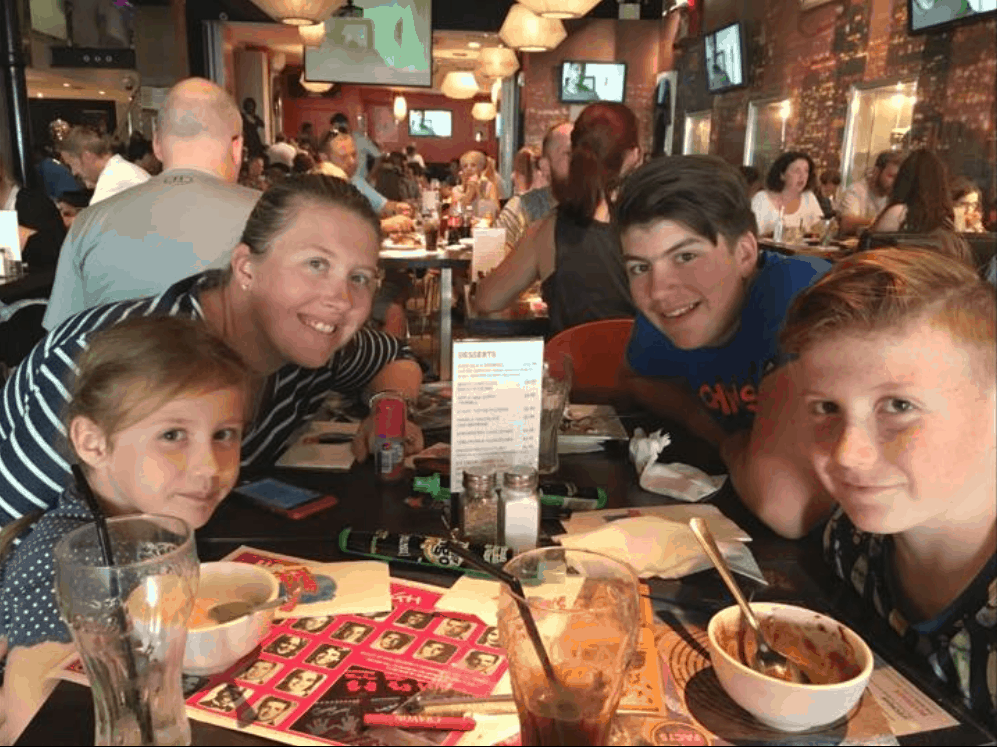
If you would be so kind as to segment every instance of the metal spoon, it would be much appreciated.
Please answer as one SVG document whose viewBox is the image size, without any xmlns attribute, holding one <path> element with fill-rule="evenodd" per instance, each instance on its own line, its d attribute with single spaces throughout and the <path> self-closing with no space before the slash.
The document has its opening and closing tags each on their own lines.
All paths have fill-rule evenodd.
<svg viewBox="0 0 997 747">
<path fill-rule="evenodd" d="M 207 610 L 207 615 L 218 624 L 226 623 L 246 615 L 278 607 L 286 603 L 289 599 L 285 594 L 273 600 L 261 603 L 257 603 L 239 600 L 217 604 Z"/>
<path fill-rule="evenodd" d="M 756 650 L 753 659 L 749 664 L 755 670 L 767 676 L 802 684 L 810 684 L 810 679 L 795 663 L 769 645 L 754 614 L 734 578 L 705 521 L 698 517 L 690 520 L 689 525 L 694 534 L 737 602 L 747 623 L 754 633 L 756 641 Z"/>
</svg>

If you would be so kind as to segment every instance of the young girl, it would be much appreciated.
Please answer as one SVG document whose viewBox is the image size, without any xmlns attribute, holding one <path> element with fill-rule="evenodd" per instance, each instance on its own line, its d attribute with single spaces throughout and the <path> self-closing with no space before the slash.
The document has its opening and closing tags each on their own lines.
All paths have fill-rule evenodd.
<svg viewBox="0 0 997 747">
<path fill-rule="evenodd" d="M 835 573 L 857 592 L 867 612 L 884 620 L 917 660 L 923 663 L 993 728 L 997 711 L 997 358 L 997 295 L 971 268 L 932 251 L 901 248 L 858 254 L 844 260 L 797 299 L 788 314 L 782 340 L 786 352 L 800 356 L 795 366 L 809 419 L 808 457 L 823 486 L 839 504 L 824 532 L 824 552 Z"/>
<path fill-rule="evenodd" d="M 249 376 L 239 357 L 198 322 L 173 317 L 129 319 L 96 335 L 77 363 L 78 371 L 65 420 L 70 448 L 105 514 L 159 513 L 183 519 L 193 528 L 202 527 L 235 484 L 239 472 L 241 437 L 251 397 Z M 54 593 L 53 549 L 63 535 L 94 520 L 75 483 L 66 487 L 57 506 L 41 516 L 2 568 L 0 592 L 0 656 L 7 649 L 0 714 L 6 718 L 0 743 L 12 744 L 51 691 L 54 681 L 45 682 L 46 672 L 72 650 L 70 632 L 59 616 Z M 8 545 L 15 531 L 3 531 Z"/>
</svg>

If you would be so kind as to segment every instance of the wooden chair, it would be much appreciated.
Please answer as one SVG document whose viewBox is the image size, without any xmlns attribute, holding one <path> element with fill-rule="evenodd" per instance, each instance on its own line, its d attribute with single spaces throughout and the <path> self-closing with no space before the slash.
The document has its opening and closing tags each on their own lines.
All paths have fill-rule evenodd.
<svg viewBox="0 0 997 747">
<path fill-rule="evenodd" d="M 609 399 L 623 395 L 618 378 L 618 372 L 624 360 L 625 351 L 629 340 L 634 320 L 628 318 L 595 321 L 564 330 L 553 337 L 545 344 L 544 357 L 552 361 L 564 353 L 571 357 L 573 370 L 572 395 L 573 400 L 577 394 L 600 394 Z"/>
</svg>

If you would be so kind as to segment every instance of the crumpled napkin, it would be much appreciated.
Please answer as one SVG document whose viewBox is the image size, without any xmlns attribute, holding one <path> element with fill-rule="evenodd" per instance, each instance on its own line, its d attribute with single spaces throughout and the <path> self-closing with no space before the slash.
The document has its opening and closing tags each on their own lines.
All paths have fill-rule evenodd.
<svg viewBox="0 0 997 747">
<path fill-rule="evenodd" d="M 616 520 L 589 532 L 561 535 L 555 538 L 564 547 L 594 551 L 628 563 L 635 569 L 640 577 L 679 578 L 713 566 L 687 523 L 651 516 Z M 732 537 L 740 535 L 732 533 L 731 527 L 739 533 L 737 526 L 722 517 L 706 519 L 721 551 L 733 570 L 761 583 L 766 583 L 760 568 L 746 545 Z"/>
<path fill-rule="evenodd" d="M 711 476 L 692 466 L 676 462 L 665 464 L 658 463 L 657 459 L 662 450 L 672 442 L 670 435 L 659 430 L 648 436 L 642 429 L 636 428 L 629 447 L 630 456 L 640 476 L 639 483 L 644 490 L 692 502 L 701 500 L 718 491 L 727 479 L 727 475 Z"/>
</svg>

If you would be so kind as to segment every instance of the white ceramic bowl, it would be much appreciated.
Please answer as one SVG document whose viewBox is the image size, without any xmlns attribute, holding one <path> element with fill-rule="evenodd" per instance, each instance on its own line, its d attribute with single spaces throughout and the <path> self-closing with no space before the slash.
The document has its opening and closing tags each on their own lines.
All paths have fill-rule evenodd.
<svg viewBox="0 0 997 747">
<path fill-rule="evenodd" d="M 767 677 L 750 668 L 733 655 L 742 626 L 740 609 L 734 605 L 715 614 L 708 625 L 710 655 L 717 678 L 730 697 L 762 723 L 777 730 L 789 732 L 805 731 L 828 725 L 846 716 L 861 698 L 873 670 L 873 655 L 867 644 L 855 633 L 834 619 L 810 610 L 786 604 L 752 603 L 752 608 L 773 646 L 782 651 L 812 652 L 804 656 L 817 679 L 839 679 L 844 672 L 847 679 L 829 684 L 797 684 Z"/>
<path fill-rule="evenodd" d="M 188 629 L 183 669 L 186 673 L 201 675 L 219 672 L 229 667 L 255 648 L 268 632 L 276 609 L 260 611 L 225 623 Z M 218 603 L 241 600 L 258 603 L 276 599 L 279 594 L 280 585 L 278 579 L 263 567 L 244 563 L 224 562 L 201 563 L 198 600 L 213 600 Z"/>
</svg>

